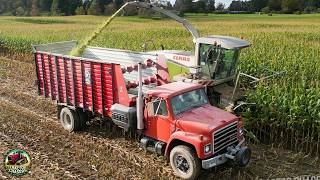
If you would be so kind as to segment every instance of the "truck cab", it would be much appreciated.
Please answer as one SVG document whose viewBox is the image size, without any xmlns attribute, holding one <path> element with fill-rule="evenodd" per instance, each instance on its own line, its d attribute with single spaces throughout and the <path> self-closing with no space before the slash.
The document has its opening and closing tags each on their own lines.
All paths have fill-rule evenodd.
<svg viewBox="0 0 320 180">
<path fill-rule="evenodd" d="M 217 107 L 211 106 L 205 92 L 204 86 L 199 84 L 180 82 L 176 82 L 160 86 L 146 92 L 144 115 L 144 122 L 145 128 L 143 133 L 145 137 L 141 139 L 140 148 L 153 151 L 167 156 L 174 171 L 177 176 L 187 179 L 193 179 L 197 177 L 201 168 L 208 169 L 224 163 L 231 159 L 237 162 L 239 166 L 245 166 L 249 162 L 250 156 L 250 149 L 244 146 L 244 142 L 242 120 L 236 116 Z"/>
</svg>

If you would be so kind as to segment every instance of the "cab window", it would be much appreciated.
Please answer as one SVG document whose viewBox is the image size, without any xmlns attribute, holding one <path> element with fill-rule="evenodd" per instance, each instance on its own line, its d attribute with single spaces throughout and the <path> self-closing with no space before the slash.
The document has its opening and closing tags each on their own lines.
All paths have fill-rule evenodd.
<svg viewBox="0 0 320 180">
<path fill-rule="evenodd" d="M 222 79 L 227 78 L 235 74 L 235 68 L 236 58 L 235 60 L 237 54 L 235 53 L 238 51 L 232 50 L 224 50 L 223 53 L 223 55 L 217 67 L 217 70 L 215 74 L 215 78 L 218 79 Z"/>
<path fill-rule="evenodd" d="M 168 114 L 166 102 L 165 100 L 155 99 L 153 101 L 153 112 L 154 116 L 160 115 L 165 116 L 169 115 Z"/>
<path fill-rule="evenodd" d="M 220 47 L 209 44 L 200 44 L 199 55 L 199 64 L 202 68 L 202 73 L 214 79 L 222 79 L 227 78 L 234 75 L 236 71 L 236 64 L 239 56 L 239 52 L 241 52 L 237 49 L 230 49 L 232 50 L 222 48 Z"/>
<path fill-rule="evenodd" d="M 171 102 L 173 110 L 174 115 L 177 115 L 182 113 L 193 109 L 198 108 L 206 104 L 208 104 L 208 100 L 205 92 L 204 89 L 198 89 L 196 90 L 195 90 L 188 92 L 175 96 L 171 99 Z"/>
</svg>

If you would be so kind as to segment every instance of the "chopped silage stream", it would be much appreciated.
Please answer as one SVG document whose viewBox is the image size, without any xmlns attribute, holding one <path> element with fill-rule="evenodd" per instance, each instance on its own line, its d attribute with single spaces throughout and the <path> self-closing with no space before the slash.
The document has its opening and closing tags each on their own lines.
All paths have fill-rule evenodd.
<svg viewBox="0 0 320 180">
<path fill-rule="evenodd" d="M 97 123 L 91 126 L 83 132 L 69 134 L 62 129 L 56 116 L 56 108 L 54 103 L 37 95 L 37 89 L 34 83 L 35 78 L 34 63 L 22 62 L 4 58 L 0 58 L 0 154 L 11 148 L 24 148 L 32 155 L 32 170 L 25 178 L 64 178 L 62 179 L 87 178 L 94 179 L 107 177 L 123 179 L 127 178 L 134 179 L 157 179 L 161 178 L 170 179 L 174 178 L 170 167 L 164 158 L 150 153 L 145 153 L 137 148 L 137 141 L 123 137 L 120 133 L 113 133 L 118 130 L 113 130 Z M 253 155 L 252 160 L 248 167 L 244 169 L 238 169 L 227 166 L 214 169 L 210 172 L 205 172 L 201 175 L 201 179 L 247 179 L 281 177 L 294 177 L 308 174 L 313 175 L 320 174 L 320 163 L 313 158 L 271 146 L 261 145 L 250 145 L 253 149 Z M 0 179 L 11 178 L 1 166 L 0 171 Z"/>
</svg>

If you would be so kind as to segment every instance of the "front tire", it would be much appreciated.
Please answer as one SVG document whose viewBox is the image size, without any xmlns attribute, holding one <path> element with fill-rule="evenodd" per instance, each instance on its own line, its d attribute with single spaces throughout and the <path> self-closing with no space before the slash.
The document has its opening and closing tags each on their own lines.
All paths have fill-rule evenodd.
<svg viewBox="0 0 320 180">
<path fill-rule="evenodd" d="M 60 122 L 65 130 L 69 131 L 70 132 L 77 131 L 81 129 L 80 119 L 79 116 L 76 111 L 73 110 L 67 107 L 63 107 L 60 112 Z"/>
<path fill-rule="evenodd" d="M 170 164 L 176 176 L 177 176 L 184 179 L 196 179 L 200 173 L 201 169 L 201 166 L 200 161 L 197 156 L 193 149 L 187 146 L 181 145 L 180 145 L 173 148 L 170 153 Z"/>
<path fill-rule="evenodd" d="M 245 167 L 249 162 L 251 158 L 251 150 L 247 147 L 242 147 L 238 152 L 236 155 L 236 160 L 237 164 L 241 167 Z"/>
</svg>

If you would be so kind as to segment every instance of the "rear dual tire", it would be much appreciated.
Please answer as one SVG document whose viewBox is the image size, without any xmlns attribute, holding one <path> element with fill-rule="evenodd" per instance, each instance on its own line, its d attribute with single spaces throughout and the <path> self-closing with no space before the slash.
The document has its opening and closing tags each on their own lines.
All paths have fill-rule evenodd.
<svg viewBox="0 0 320 180">
<path fill-rule="evenodd" d="M 79 131 L 83 129 L 85 127 L 87 119 L 88 119 L 87 115 L 83 112 L 78 111 L 71 109 L 67 107 L 61 107 L 60 113 L 59 116 L 60 122 L 65 130 L 69 131 L 70 132 Z"/>
</svg>

